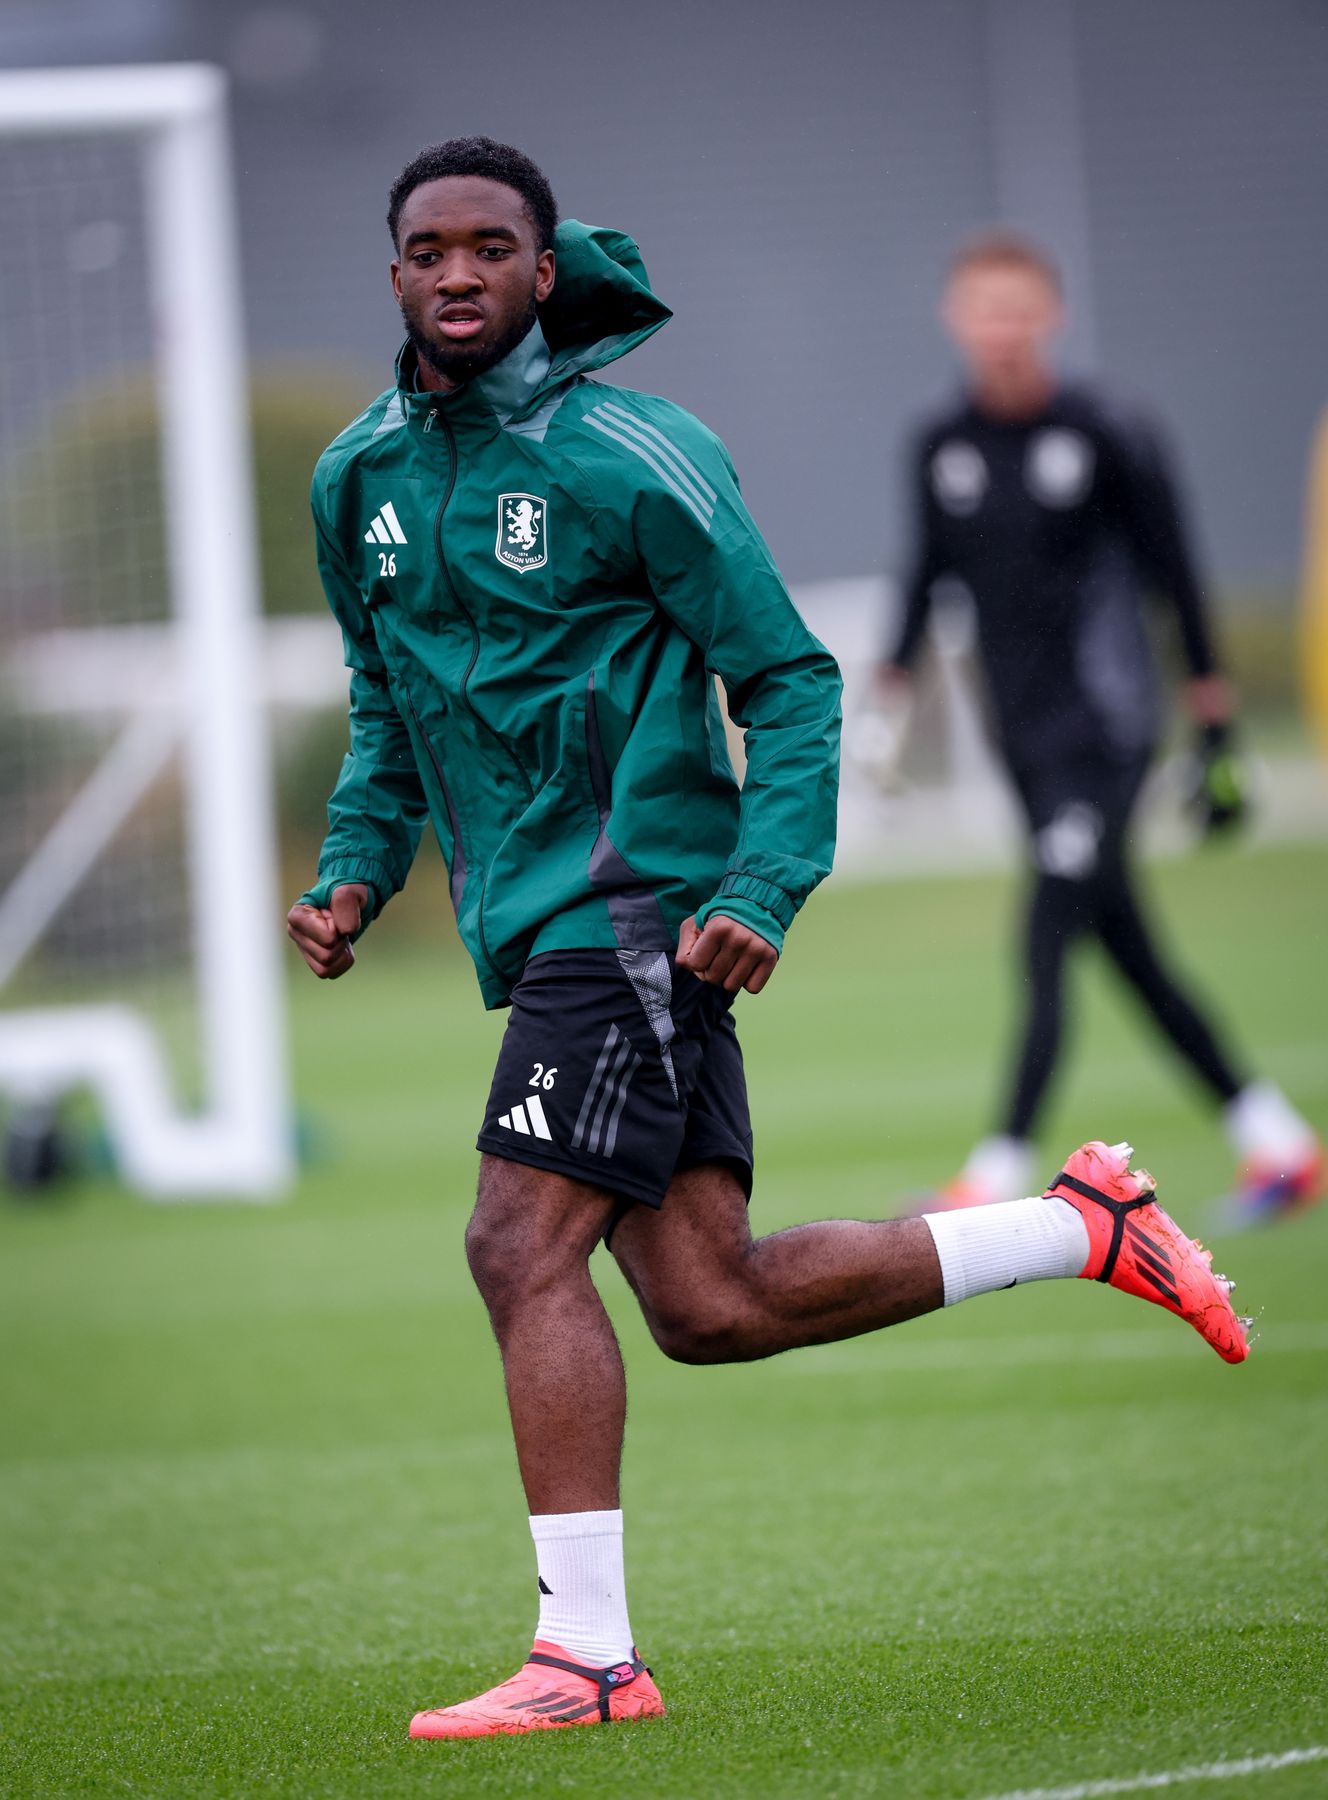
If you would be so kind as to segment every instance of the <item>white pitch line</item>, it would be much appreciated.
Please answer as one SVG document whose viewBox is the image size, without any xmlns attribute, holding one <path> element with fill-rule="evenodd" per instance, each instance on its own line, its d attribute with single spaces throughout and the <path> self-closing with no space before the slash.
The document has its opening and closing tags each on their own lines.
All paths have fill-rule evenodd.
<svg viewBox="0 0 1328 1800">
<path fill-rule="evenodd" d="M 810 1350 L 781 1360 L 779 1366 L 788 1372 L 811 1375 L 920 1373 L 1173 1358 L 1179 1345 L 1174 1333 L 1163 1331 L 1120 1331 L 1076 1334 L 1047 1334 L 1035 1337 L 949 1340 L 890 1346 L 888 1340 L 871 1351 L 851 1351 L 838 1347 Z M 1328 1323 L 1275 1324 L 1259 1325 L 1254 1354 L 1258 1359 L 1280 1351 L 1313 1352 L 1328 1349 Z"/>
<path fill-rule="evenodd" d="M 1283 1752 L 1184 1767 L 1174 1770 L 1131 1777 L 1097 1780 L 1051 1788 L 1024 1789 L 989 1798 L 993 1800 L 1104 1800 L 1104 1797 L 1157 1789 L 1188 1783 L 1238 1778 L 1328 1759 L 1328 1747 L 1309 1747 Z"/>
</svg>

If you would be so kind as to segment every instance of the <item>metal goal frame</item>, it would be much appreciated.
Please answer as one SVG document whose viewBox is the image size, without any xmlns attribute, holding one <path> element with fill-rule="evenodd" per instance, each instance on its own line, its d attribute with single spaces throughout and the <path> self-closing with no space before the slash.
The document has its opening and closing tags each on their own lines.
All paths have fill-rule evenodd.
<svg viewBox="0 0 1328 1800">
<path fill-rule="evenodd" d="M 168 564 L 176 648 L 167 705 L 129 719 L 121 736 L 22 869 L 0 883 L 0 983 L 42 933 L 172 752 L 182 752 L 187 863 L 200 1015 L 204 1105 L 196 1114 L 181 1110 L 157 1040 L 143 1017 L 122 1004 L 0 1009 L 0 1088 L 20 1102 L 49 1101 L 74 1088 L 92 1089 L 102 1109 L 118 1169 L 129 1184 L 151 1198 L 276 1197 L 291 1177 L 292 1135 L 287 1083 L 270 750 L 261 684 L 259 584 L 225 75 L 214 66 L 187 64 L 0 73 L 0 140 L 116 134 L 138 143 L 144 194 Z M 180 220 L 210 245 L 206 262 L 180 245 Z"/>
</svg>

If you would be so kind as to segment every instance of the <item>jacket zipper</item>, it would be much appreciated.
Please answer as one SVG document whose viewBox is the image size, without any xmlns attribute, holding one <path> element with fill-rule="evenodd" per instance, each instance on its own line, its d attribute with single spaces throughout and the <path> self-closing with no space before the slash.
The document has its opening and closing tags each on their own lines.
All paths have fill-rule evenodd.
<svg viewBox="0 0 1328 1800">
<path fill-rule="evenodd" d="M 442 520 L 455 487 L 457 471 L 457 451 L 455 433 L 445 413 L 436 407 L 431 409 L 424 428 L 427 434 L 435 420 L 440 423 L 447 440 L 450 465 L 447 484 L 435 516 L 434 531 L 436 557 L 450 596 L 468 623 L 472 638 L 472 650 L 460 687 L 461 696 L 475 723 L 493 739 L 516 770 L 529 801 L 534 799 L 534 786 L 520 761 L 503 738 L 479 716 L 469 696 L 468 685 L 479 656 L 481 642 L 477 624 L 473 614 L 461 599 L 451 578 L 443 546 Z"/>
<path fill-rule="evenodd" d="M 534 800 L 534 787 L 521 763 L 503 739 L 479 715 L 470 699 L 468 685 L 479 656 L 480 636 L 474 615 L 461 599 L 451 578 L 443 546 L 442 521 L 456 485 L 458 461 L 455 433 L 444 412 L 439 407 L 431 407 L 423 429 L 427 435 L 436 423 L 441 424 L 447 443 L 449 465 L 447 482 L 435 515 L 434 542 L 437 561 L 448 593 L 468 623 L 472 638 L 471 654 L 460 685 L 460 696 L 476 725 L 486 732 L 500 748 L 516 770 L 529 801 Z M 484 927 L 483 910 L 487 887 L 487 870 L 481 869 L 474 917 L 482 953 L 491 969 L 503 979 L 507 978 L 490 952 Z M 412 700 L 411 710 L 429 752 L 450 812 L 452 807 L 440 760 L 431 739 L 423 731 Z M 460 843 L 459 834 L 454 826 L 454 841 Z"/>
</svg>

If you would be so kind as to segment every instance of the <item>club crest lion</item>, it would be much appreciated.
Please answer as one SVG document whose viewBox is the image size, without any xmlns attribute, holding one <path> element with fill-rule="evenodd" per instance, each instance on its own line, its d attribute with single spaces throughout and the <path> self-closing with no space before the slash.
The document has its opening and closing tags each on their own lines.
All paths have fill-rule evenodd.
<svg viewBox="0 0 1328 1800">
<path fill-rule="evenodd" d="M 543 497 L 519 493 L 501 494 L 498 503 L 498 533 L 494 554 L 500 562 L 520 572 L 543 566 L 547 561 L 547 503 Z"/>
</svg>

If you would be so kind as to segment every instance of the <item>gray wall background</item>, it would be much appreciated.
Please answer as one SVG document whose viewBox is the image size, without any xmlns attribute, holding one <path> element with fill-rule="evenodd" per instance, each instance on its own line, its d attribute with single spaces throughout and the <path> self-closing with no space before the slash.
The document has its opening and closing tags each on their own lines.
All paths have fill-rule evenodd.
<svg viewBox="0 0 1328 1800">
<path fill-rule="evenodd" d="M 1321 0 L 827 0 L 819 4 L 514 0 L 501 7 L 422 0 L 266 5 L 239 0 L 0 0 L 0 62 L 9 67 L 206 57 L 230 68 L 250 343 L 254 357 L 344 366 L 372 393 L 387 383 L 398 333 L 386 279 L 385 189 L 423 141 L 476 130 L 516 141 L 546 166 L 565 213 L 632 231 L 676 320 L 621 368 L 630 385 L 662 391 L 702 415 L 730 444 L 752 506 L 790 579 L 870 573 L 900 556 L 896 447 L 909 419 L 955 381 L 933 319 L 937 276 L 956 237 L 997 218 L 1039 231 L 1066 262 L 1076 313 L 1066 358 L 1157 409 L 1180 444 L 1203 545 L 1224 582 L 1286 587 L 1298 563 L 1306 448 L 1327 393 L 1323 322 L 1328 284 L 1328 6 Z"/>
</svg>

